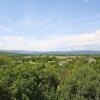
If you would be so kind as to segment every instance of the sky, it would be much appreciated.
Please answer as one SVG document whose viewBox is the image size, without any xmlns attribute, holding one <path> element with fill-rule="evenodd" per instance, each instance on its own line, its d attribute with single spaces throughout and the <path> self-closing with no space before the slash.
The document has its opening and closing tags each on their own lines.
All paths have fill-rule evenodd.
<svg viewBox="0 0 100 100">
<path fill-rule="evenodd" d="M 49 51 L 60 51 L 79 50 L 100 50 L 100 0 L 0 0 L 0 50 L 22 50 Z"/>
</svg>

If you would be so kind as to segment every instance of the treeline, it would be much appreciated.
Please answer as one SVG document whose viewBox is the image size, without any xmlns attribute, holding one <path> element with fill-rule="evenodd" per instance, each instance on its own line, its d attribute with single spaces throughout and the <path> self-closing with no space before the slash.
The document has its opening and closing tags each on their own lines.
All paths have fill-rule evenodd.
<svg viewBox="0 0 100 100">
<path fill-rule="evenodd" d="M 0 100 L 100 100 L 100 57 L 98 56 L 71 56 L 67 57 L 61 56 L 62 57 L 54 56 L 47 56 L 43 55 L 39 56 L 33 56 L 29 55 L 25 56 L 19 55 L 21 56 L 12 56 L 0 55 Z"/>
</svg>

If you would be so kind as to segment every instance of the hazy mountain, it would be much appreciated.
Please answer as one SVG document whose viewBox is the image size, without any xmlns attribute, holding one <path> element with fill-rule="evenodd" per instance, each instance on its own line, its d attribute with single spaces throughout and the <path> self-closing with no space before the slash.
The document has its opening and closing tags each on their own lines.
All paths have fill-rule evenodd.
<svg viewBox="0 0 100 100">
<path fill-rule="evenodd" d="M 0 50 L 0 53 L 6 53 L 19 54 L 59 54 L 57 55 L 62 54 L 69 55 L 74 54 L 72 55 L 79 54 L 100 54 L 100 51 L 90 51 L 86 50 L 82 51 L 78 50 L 73 51 L 75 50 L 71 51 L 34 51 L 20 50 Z"/>
</svg>

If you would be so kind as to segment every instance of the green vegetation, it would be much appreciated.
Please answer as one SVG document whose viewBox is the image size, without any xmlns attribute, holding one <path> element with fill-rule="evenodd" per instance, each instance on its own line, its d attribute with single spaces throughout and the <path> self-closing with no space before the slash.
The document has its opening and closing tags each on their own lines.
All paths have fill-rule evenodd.
<svg viewBox="0 0 100 100">
<path fill-rule="evenodd" d="M 0 100 L 100 100 L 100 56 L 93 55 L 79 56 L 63 56 L 37 55 L 7 55 L 1 54 L 0 57 Z"/>
</svg>

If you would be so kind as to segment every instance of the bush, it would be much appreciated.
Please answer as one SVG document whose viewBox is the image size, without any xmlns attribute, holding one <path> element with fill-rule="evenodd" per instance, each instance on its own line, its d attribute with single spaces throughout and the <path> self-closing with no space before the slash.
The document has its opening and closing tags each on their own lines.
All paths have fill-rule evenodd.
<svg viewBox="0 0 100 100">
<path fill-rule="evenodd" d="M 62 93 L 66 95 L 65 96 L 64 98 L 67 100 L 69 99 L 70 100 L 76 100 L 74 99 L 79 100 L 99 100 L 100 98 L 100 74 L 96 73 L 97 72 L 90 67 L 88 66 L 86 67 L 80 67 L 73 69 L 72 73 L 71 74 L 68 79 L 67 78 L 64 86 L 63 85 L 64 89 L 64 92 Z"/>
</svg>

